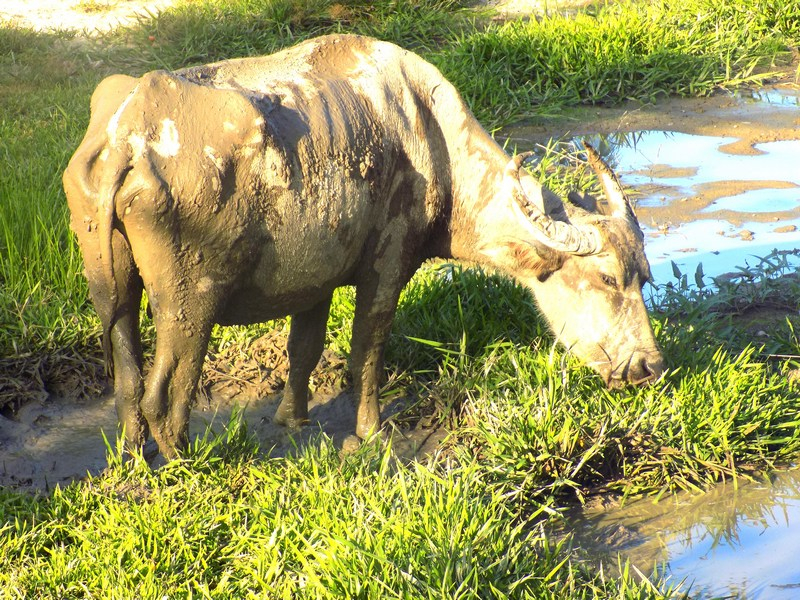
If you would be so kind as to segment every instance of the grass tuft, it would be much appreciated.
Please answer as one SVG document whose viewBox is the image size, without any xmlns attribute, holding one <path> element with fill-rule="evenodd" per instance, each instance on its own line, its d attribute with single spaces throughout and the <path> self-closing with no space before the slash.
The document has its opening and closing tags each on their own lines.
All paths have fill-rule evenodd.
<svg viewBox="0 0 800 600">
<path fill-rule="evenodd" d="M 342 460 L 329 440 L 321 439 L 290 460 L 256 456 L 248 446 L 209 467 L 203 441 L 191 457 L 150 472 L 141 460 L 116 461 L 106 474 L 36 500 L 7 493 L 2 504 L 6 525 L 1 529 L 0 586 L 40 598 L 157 596 L 202 595 L 211 597 L 396 598 L 533 598 L 588 597 L 612 590 L 616 584 L 570 560 L 565 542 L 552 543 L 532 521 L 510 515 L 504 498 L 483 482 L 483 470 L 476 462 L 442 467 L 417 463 L 406 467 L 395 462 L 389 450 L 369 445 Z M 639 593 L 628 597 L 648 597 L 649 583 L 638 584 L 628 577 L 623 585 Z M 39 516 L 30 518 L 32 505 Z"/>
</svg>

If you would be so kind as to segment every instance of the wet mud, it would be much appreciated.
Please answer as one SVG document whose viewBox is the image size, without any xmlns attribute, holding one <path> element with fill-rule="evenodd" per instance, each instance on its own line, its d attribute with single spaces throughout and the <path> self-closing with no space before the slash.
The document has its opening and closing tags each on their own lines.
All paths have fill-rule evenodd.
<svg viewBox="0 0 800 600">
<path fill-rule="evenodd" d="M 68 378 L 62 373 L 46 371 L 44 378 L 30 375 L 36 364 L 24 367 L 24 361 L 2 364 L 1 380 L 21 385 L 32 380 L 26 401 L 20 404 L 6 403 L 0 415 L 0 485 L 17 489 L 46 491 L 56 485 L 64 486 L 89 474 L 96 475 L 106 468 L 108 451 L 117 451 L 117 419 L 113 399 L 107 391 L 103 392 L 104 378 L 101 364 L 96 357 L 87 361 L 91 368 L 73 368 L 70 372 L 74 381 L 72 388 L 65 384 Z M 347 378 L 345 360 L 326 349 L 310 380 L 314 394 L 309 406 L 309 425 L 298 429 L 290 429 L 272 422 L 289 369 L 285 350 L 286 336 L 279 332 L 271 332 L 257 339 L 247 347 L 233 346 L 207 357 L 203 373 L 202 390 L 191 414 L 190 439 L 225 431 L 235 412 L 241 413 L 248 430 L 258 441 L 262 452 L 278 457 L 296 451 L 322 434 L 329 436 L 337 447 L 346 449 L 351 445 L 356 416 L 354 396 Z M 396 420 L 405 407 L 406 398 L 399 398 L 384 406 L 382 413 L 395 455 L 402 459 L 428 456 L 437 450 L 445 437 L 445 431 L 425 423 L 401 424 Z M 12 373 L 12 368 L 24 368 L 22 372 Z"/>
</svg>

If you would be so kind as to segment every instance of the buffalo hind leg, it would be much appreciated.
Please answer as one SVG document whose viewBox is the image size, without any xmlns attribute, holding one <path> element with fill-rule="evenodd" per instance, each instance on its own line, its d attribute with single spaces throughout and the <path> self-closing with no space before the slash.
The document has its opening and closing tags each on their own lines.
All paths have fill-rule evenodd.
<svg viewBox="0 0 800 600">
<path fill-rule="evenodd" d="M 124 431 L 127 447 L 134 448 L 141 446 L 148 437 L 148 426 L 139 406 L 144 390 L 142 370 L 142 352 L 139 327 L 139 317 L 143 286 L 128 243 L 123 234 L 117 230 L 112 231 L 113 257 L 113 280 L 109 280 L 101 259 L 101 251 L 98 236 L 93 230 L 79 230 L 78 235 L 84 258 L 86 274 L 93 303 L 103 326 L 103 344 L 107 371 L 113 378 L 113 391 L 119 424 Z"/>
<path fill-rule="evenodd" d="M 139 328 L 139 314 L 141 298 L 141 283 L 138 290 L 131 294 L 119 308 L 118 314 L 110 331 L 114 370 L 114 389 L 115 403 L 118 421 L 124 432 L 127 446 L 131 449 L 141 447 L 149 436 L 148 425 L 139 405 L 144 391 L 144 382 L 142 372 L 142 353 Z"/>
<path fill-rule="evenodd" d="M 141 402 L 141 406 L 153 436 L 162 454 L 169 459 L 177 458 L 188 446 L 189 415 L 201 374 L 213 320 L 207 315 L 186 309 L 178 319 L 173 311 L 161 311 L 154 315 L 157 336 L 155 356 L 153 366 L 147 378 L 144 396 Z"/>
<path fill-rule="evenodd" d="M 324 347 L 327 322 L 331 301 L 331 294 L 326 299 L 307 311 L 293 315 L 287 346 L 289 362 L 289 372 L 282 400 L 273 419 L 276 423 L 292 427 L 298 427 L 308 423 L 309 380 L 311 373 L 317 364 Z"/>
</svg>

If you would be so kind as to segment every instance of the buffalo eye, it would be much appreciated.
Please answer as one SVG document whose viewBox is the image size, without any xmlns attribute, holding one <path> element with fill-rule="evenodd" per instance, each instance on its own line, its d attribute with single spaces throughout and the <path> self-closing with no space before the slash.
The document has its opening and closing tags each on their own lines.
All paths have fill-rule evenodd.
<svg viewBox="0 0 800 600">
<path fill-rule="evenodd" d="M 611 275 L 605 274 L 601 274 L 600 276 L 604 284 L 608 286 L 613 288 L 617 288 L 617 281 L 615 277 Z"/>
</svg>

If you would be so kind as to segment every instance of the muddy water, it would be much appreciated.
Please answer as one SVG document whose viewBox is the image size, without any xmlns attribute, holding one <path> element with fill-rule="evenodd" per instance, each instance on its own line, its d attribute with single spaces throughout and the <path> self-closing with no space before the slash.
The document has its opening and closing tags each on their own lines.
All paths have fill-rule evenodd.
<svg viewBox="0 0 800 600">
<path fill-rule="evenodd" d="M 617 564 L 617 556 L 628 560 L 645 574 L 657 572 L 667 578 L 667 585 L 689 591 L 692 597 L 704 598 L 795 599 L 800 596 L 800 471 L 790 471 L 775 476 L 771 481 L 725 484 L 708 493 L 700 495 L 679 494 L 656 502 L 647 499 L 635 501 L 615 510 L 593 509 L 571 518 L 567 528 L 575 534 L 576 543 L 586 551 L 594 562 L 604 562 L 613 570 Z"/>
</svg>

